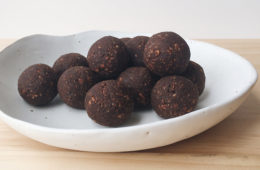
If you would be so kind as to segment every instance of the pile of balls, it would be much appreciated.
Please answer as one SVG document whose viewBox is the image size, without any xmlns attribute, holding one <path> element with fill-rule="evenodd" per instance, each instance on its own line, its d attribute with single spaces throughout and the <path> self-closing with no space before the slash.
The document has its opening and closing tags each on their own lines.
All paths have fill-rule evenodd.
<svg viewBox="0 0 260 170">
<path fill-rule="evenodd" d="M 46 105 L 52 101 L 58 93 L 62 101 L 73 108 L 82 109 L 86 109 L 87 113 L 92 120 L 101 125 L 114 127 L 121 125 L 130 119 L 131 114 L 135 108 L 151 106 L 161 118 L 171 118 L 189 113 L 194 109 L 205 86 L 205 75 L 202 67 L 198 64 L 190 60 L 190 50 L 188 45 L 182 37 L 173 32 L 162 32 L 156 34 L 151 37 L 139 36 L 132 38 L 123 38 L 119 39 L 111 36 L 106 36 L 96 41 L 89 50 L 86 58 L 80 54 L 76 53 L 71 53 L 63 55 L 56 60 L 52 68 L 44 64 L 36 64 L 29 67 L 20 75 L 18 82 L 18 89 L 21 96 L 27 103 L 37 106 Z"/>
</svg>

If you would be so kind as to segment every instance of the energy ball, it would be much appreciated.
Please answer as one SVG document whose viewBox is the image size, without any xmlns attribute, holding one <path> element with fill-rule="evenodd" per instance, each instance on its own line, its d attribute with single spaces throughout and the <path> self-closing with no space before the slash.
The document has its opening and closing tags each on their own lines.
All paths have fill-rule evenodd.
<svg viewBox="0 0 260 170">
<path fill-rule="evenodd" d="M 135 105 L 137 107 L 147 106 L 150 105 L 150 95 L 152 88 L 154 84 L 152 77 L 148 69 L 144 67 L 131 67 L 122 72 L 118 78 L 118 84 L 121 86 L 126 87 L 129 91 L 130 94 L 132 94 L 134 99 Z"/>
<path fill-rule="evenodd" d="M 131 39 L 131 38 L 126 37 L 124 38 L 119 39 L 124 43 L 125 43 Z"/>
<path fill-rule="evenodd" d="M 53 66 L 53 70 L 54 70 L 57 76 L 57 80 L 59 78 L 64 71 L 72 67 L 77 66 L 88 66 L 87 59 L 83 56 L 81 54 L 75 53 L 69 53 L 61 56 L 56 60 Z"/>
<path fill-rule="evenodd" d="M 145 66 L 144 62 L 143 61 L 143 54 L 145 46 L 145 45 L 149 39 L 149 37 L 143 36 L 138 36 L 129 40 L 125 43 L 129 52 L 130 56 L 130 59 L 134 67 L 135 66 Z"/>
<path fill-rule="evenodd" d="M 127 49 L 125 45 L 120 39 L 110 36 L 106 36 L 96 41 L 91 47 L 88 53 L 87 58 L 88 63 L 91 70 L 97 73 L 107 79 L 109 78 L 113 78 L 119 75 L 128 65 L 129 59 L 129 55 Z"/>
<path fill-rule="evenodd" d="M 180 76 L 166 76 L 161 79 L 157 82 L 152 90 L 151 97 L 151 101 L 152 107 L 160 117 L 168 119 L 169 118 L 180 116 L 192 111 L 195 107 L 198 101 L 199 95 L 197 87 L 188 79 L 184 77 Z"/>
<path fill-rule="evenodd" d="M 57 94 L 56 81 L 56 77 L 54 72 L 52 68 L 47 65 L 43 64 L 36 64 L 29 67 L 25 70 L 23 71 L 18 80 L 18 90 L 21 97 L 28 103 L 36 106 L 45 105 L 51 102 Z"/>
<path fill-rule="evenodd" d="M 205 74 L 202 67 L 198 64 L 192 61 L 190 61 L 188 66 L 186 70 L 183 74 L 183 76 L 187 78 L 193 82 L 197 87 L 199 92 L 199 95 L 201 95 L 205 87 Z"/>
<path fill-rule="evenodd" d="M 101 125 L 114 127 L 117 126 L 121 125 L 129 119 L 131 114 L 133 111 L 134 104 L 132 99 L 123 87 L 121 87 L 118 85 L 116 80 L 105 80 L 107 81 L 103 81 L 96 84 L 87 92 L 85 100 L 85 106 L 87 113 L 91 119 L 92 119 L 97 123 Z"/>
<path fill-rule="evenodd" d="M 152 36 L 148 41 L 145 46 L 144 53 L 144 63 L 148 69 L 149 69 L 154 73 L 160 76 L 170 75 L 183 73 L 186 69 L 188 65 L 190 58 L 190 50 L 188 45 L 182 37 L 177 34 L 173 32 L 162 32 Z"/>
<path fill-rule="evenodd" d="M 97 81 L 96 74 L 89 69 L 88 67 L 80 66 L 76 66 L 68 69 L 62 74 L 58 81 L 58 91 L 61 98 L 66 104 L 72 107 L 80 109 L 84 109 L 84 102 L 85 96 L 87 92 L 96 82 Z"/>
</svg>

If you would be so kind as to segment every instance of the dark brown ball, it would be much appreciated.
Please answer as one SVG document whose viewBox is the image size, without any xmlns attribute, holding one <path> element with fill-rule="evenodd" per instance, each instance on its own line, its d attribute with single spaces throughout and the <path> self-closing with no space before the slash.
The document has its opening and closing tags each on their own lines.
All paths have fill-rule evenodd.
<svg viewBox="0 0 260 170">
<path fill-rule="evenodd" d="M 112 127 L 121 125 L 129 119 L 131 114 L 132 113 L 134 104 L 132 99 L 123 87 L 121 87 L 118 85 L 116 80 L 108 80 L 97 83 L 96 85 L 95 85 L 87 92 L 85 100 L 85 106 L 87 113 L 91 119 L 92 119 L 97 123 L 106 126 L 112 126 Z"/>
<path fill-rule="evenodd" d="M 131 38 L 126 37 L 124 38 L 119 39 L 124 43 L 127 44 L 125 43 L 131 39 Z"/>
<path fill-rule="evenodd" d="M 201 95 L 205 87 L 205 79 L 206 79 L 204 71 L 202 67 L 198 64 L 192 61 L 190 61 L 188 66 L 186 70 L 182 75 L 190 80 L 197 86 L 199 93 L 199 95 Z"/>
<path fill-rule="evenodd" d="M 69 53 L 61 56 L 56 60 L 53 66 L 53 69 L 57 76 L 57 80 L 59 78 L 64 71 L 72 67 L 77 66 L 88 66 L 87 60 L 86 57 L 85 57 L 78 53 Z"/>
<path fill-rule="evenodd" d="M 128 50 L 130 55 L 130 59 L 134 67 L 135 66 L 145 66 L 144 62 L 143 61 L 143 54 L 145 46 L 145 45 L 149 39 L 149 37 L 145 36 L 137 36 L 127 41 L 126 44 Z"/>
<path fill-rule="evenodd" d="M 157 82 L 152 90 L 151 97 L 151 103 L 153 108 L 156 112 L 157 114 L 163 118 L 171 118 L 183 115 L 189 112 L 193 111 L 198 101 L 199 95 L 197 87 L 188 79 L 184 77 L 180 76 L 166 76 L 161 79 Z"/>
<path fill-rule="evenodd" d="M 109 78 L 113 78 L 119 75 L 128 65 L 129 59 L 129 55 L 127 49 L 125 45 L 120 39 L 110 36 L 105 36 L 94 43 L 91 47 L 88 53 L 87 59 L 90 68 L 97 73 L 107 79 Z"/>
<path fill-rule="evenodd" d="M 129 93 L 132 94 L 135 102 L 135 106 L 138 107 L 146 106 L 150 105 L 150 95 L 152 88 L 154 84 L 152 77 L 148 69 L 144 67 L 131 67 L 122 72 L 118 78 L 118 82 L 120 86 L 127 87 L 125 88 L 129 89 Z"/>
<path fill-rule="evenodd" d="M 75 66 L 68 69 L 62 74 L 58 81 L 58 91 L 61 98 L 66 104 L 72 107 L 80 109 L 84 109 L 84 102 L 85 96 L 88 90 L 97 82 L 96 73 L 92 72 L 88 67 L 79 66 Z"/>
<path fill-rule="evenodd" d="M 36 64 L 29 67 L 24 71 L 22 73 L 19 78 L 18 83 L 18 90 L 21 97 L 28 103 L 36 106 L 45 105 L 52 101 L 55 96 L 57 95 L 56 82 L 56 77 L 54 72 L 52 68 L 47 65 L 43 64 Z"/>
<path fill-rule="evenodd" d="M 186 69 L 188 65 L 190 57 L 190 50 L 188 45 L 182 37 L 177 34 L 173 32 L 162 32 L 152 36 L 148 41 L 145 46 L 144 53 L 144 62 L 147 68 L 151 70 L 154 73 L 161 76 L 183 73 Z"/>
</svg>

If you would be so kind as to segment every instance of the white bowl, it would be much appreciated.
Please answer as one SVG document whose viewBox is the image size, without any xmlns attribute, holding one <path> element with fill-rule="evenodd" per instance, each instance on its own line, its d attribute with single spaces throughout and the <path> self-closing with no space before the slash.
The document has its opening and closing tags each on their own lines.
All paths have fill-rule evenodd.
<svg viewBox="0 0 260 170">
<path fill-rule="evenodd" d="M 71 52 L 76 52 L 86 55 L 91 44 L 103 36 L 110 35 L 118 37 L 132 37 L 141 34 L 133 34 L 118 32 L 91 31 L 63 37 L 43 35 L 33 35 L 19 40 L 5 49 L 0 54 L 0 116 L 7 124 L 22 134 L 40 142 L 50 145 L 63 148 L 85 151 L 106 152 L 133 151 L 163 146 L 191 137 L 204 131 L 217 124 L 231 114 L 246 98 L 257 79 L 257 74 L 254 68 L 249 62 L 233 52 L 224 49 L 207 43 L 191 40 L 187 40 L 191 50 L 191 59 L 199 63 L 204 69 L 206 76 L 206 87 L 203 93 L 200 97 L 198 105 L 195 111 L 180 117 L 165 120 L 158 117 L 154 111 L 150 110 L 141 110 L 134 113 L 130 121 L 122 127 L 114 128 L 103 127 L 90 120 L 85 111 L 71 108 L 61 102 L 58 97 L 53 101 L 51 105 L 44 107 L 34 107 L 24 102 L 18 93 L 17 86 L 17 81 L 21 72 L 30 65 L 38 63 L 45 63 L 51 65 L 60 55 Z"/>
</svg>

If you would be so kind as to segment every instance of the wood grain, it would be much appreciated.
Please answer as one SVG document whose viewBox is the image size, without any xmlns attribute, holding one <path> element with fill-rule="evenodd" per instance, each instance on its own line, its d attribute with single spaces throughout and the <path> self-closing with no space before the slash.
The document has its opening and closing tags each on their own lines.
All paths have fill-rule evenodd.
<svg viewBox="0 0 260 170">
<path fill-rule="evenodd" d="M 219 124 L 203 133 L 192 138 L 167 146 L 159 148 L 136 152 L 116 153 L 101 153 L 81 152 L 66 150 L 48 146 L 34 141 L 23 136 L 13 130 L 0 120 L 0 170 L 12 169 L 16 170 L 27 169 L 37 169 L 60 170 L 75 169 L 79 170 L 92 169 L 147 169 L 151 170 L 156 169 L 174 169 L 172 168 L 186 169 L 260 169 L 260 84 L 259 80 L 248 98 L 237 111 Z M 259 74 L 260 70 L 260 39 L 254 40 L 203 40 L 237 52 L 248 60 L 255 66 Z M 15 40 L 2 40 L 0 42 L 0 50 Z"/>
</svg>

